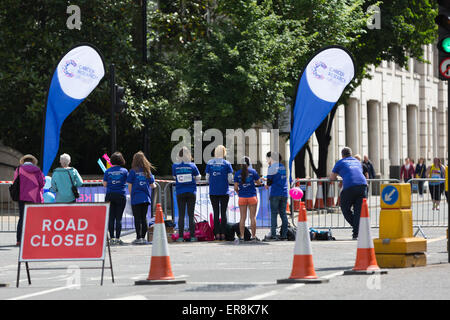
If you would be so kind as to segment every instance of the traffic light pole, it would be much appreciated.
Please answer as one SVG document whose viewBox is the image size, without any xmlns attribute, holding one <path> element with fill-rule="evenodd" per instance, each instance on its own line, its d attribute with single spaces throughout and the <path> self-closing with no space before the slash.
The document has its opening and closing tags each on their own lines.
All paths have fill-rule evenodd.
<svg viewBox="0 0 450 320">
<path fill-rule="evenodd" d="M 115 65 L 111 63 L 110 68 L 110 82 L 111 104 L 111 154 L 115 152 L 116 150 L 116 128 L 115 107 Z"/>
<path fill-rule="evenodd" d="M 448 235 L 450 224 L 450 207 L 448 206 L 447 205 L 448 213 L 448 220 L 447 239 L 447 243 L 448 259 L 448 263 L 450 263 L 450 244 Z M 447 80 L 447 109 L 450 105 L 450 80 Z M 448 119 L 447 120 L 447 124 L 449 123 L 450 115 L 447 110 L 447 115 Z M 448 198 L 450 191 L 450 190 L 446 190 L 447 194 L 447 200 L 448 202 Z M 447 171 L 448 169 L 448 161 L 450 160 L 447 160 Z M 446 175 L 446 179 L 448 176 L 448 172 Z M 447 137 L 448 141 L 449 140 L 448 135 Z M 448 186 L 448 180 L 447 182 L 447 188 Z M 448 134 L 448 130 L 447 132 L 447 136 Z"/>
</svg>

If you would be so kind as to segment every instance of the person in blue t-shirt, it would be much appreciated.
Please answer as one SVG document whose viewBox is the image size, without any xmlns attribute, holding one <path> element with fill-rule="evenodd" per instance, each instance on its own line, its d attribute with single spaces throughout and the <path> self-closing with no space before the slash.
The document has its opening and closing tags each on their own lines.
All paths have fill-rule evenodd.
<svg viewBox="0 0 450 320">
<path fill-rule="evenodd" d="M 240 232 L 239 241 L 244 241 L 245 221 L 247 217 L 247 207 L 250 212 L 251 233 L 252 235 L 250 241 L 259 241 L 256 237 L 256 215 L 257 203 L 258 203 L 255 185 L 262 185 L 261 179 L 257 172 L 251 167 L 251 161 L 249 157 L 243 157 L 241 167 L 241 169 L 236 172 L 234 178 L 234 189 L 240 198 L 238 202 L 240 210 L 240 224 L 239 222 Z"/>
<path fill-rule="evenodd" d="M 233 182 L 233 170 L 230 162 L 224 159 L 226 155 L 226 148 L 222 145 L 220 145 L 215 148 L 214 154 L 214 158 L 208 161 L 206 168 L 206 179 L 209 183 L 209 193 L 214 215 L 214 230 L 213 230 L 216 240 L 225 240 L 225 236 L 227 224 L 227 211 L 229 199 L 229 184 Z M 218 221 L 220 216 L 220 222 Z"/>
<path fill-rule="evenodd" d="M 112 166 L 104 172 L 103 184 L 106 189 L 105 201 L 110 202 L 109 219 L 109 227 L 110 241 L 111 245 L 118 244 L 122 246 L 123 242 L 120 238 L 122 225 L 121 222 L 126 203 L 126 182 L 128 173 L 127 169 L 123 168 L 125 161 L 122 154 L 119 151 L 112 154 L 110 161 Z"/>
<path fill-rule="evenodd" d="M 271 239 L 276 241 L 277 218 L 279 213 L 282 223 L 280 235 L 280 240 L 287 240 L 288 221 L 286 211 L 288 196 L 288 188 L 286 170 L 285 166 L 280 163 L 282 157 L 276 152 L 268 152 L 266 155 L 267 161 L 269 165 L 267 177 L 267 183 L 266 188 L 270 188 L 270 195 L 269 197 L 271 213 Z"/>
<path fill-rule="evenodd" d="M 154 168 L 145 156 L 144 152 L 140 151 L 133 155 L 132 167 L 128 175 L 127 180 L 131 201 L 131 205 L 134 218 L 135 228 L 137 237 L 133 242 L 133 244 L 146 244 L 145 236 L 147 232 L 148 227 L 146 218 L 149 205 L 151 204 L 151 188 L 156 188 L 155 179 L 151 172 Z"/>
<path fill-rule="evenodd" d="M 353 240 L 357 239 L 358 233 L 360 216 L 363 200 L 366 196 L 367 181 L 363 173 L 361 162 L 352 156 L 352 150 L 348 147 L 344 147 L 341 152 L 342 158 L 343 158 L 336 163 L 330 175 L 330 180 L 336 180 L 338 175 L 342 177 L 343 181 L 343 188 L 340 195 L 340 206 L 343 214 L 348 223 L 353 227 Z"/>
<path fill-rule="evenodd" d="M 178 155 L 180 162 L 172 164 L 172 174 L 176 182 L 175 186 L 176 188 L 176 195 L 178 207 L 178 219 L 179 237 L 176 242 L 183 242 L 184 226 L 184 221 L 186 210 L 187 210 L 189 221 L 190 241 L 193 242 L 197 241 L 195 234 L 195 227 L 194 214 L 196 198 L 196 182 L 200 180 L 201 176 L 197 167 L 192 161 L 191 153 L 187 147 L 182 147 Z"/>
</svg>

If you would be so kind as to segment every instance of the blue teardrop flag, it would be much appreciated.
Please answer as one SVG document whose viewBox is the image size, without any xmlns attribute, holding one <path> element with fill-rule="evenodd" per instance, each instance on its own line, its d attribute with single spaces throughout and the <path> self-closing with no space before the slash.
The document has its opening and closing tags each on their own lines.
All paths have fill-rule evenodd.
<svg viewBox="0 0 450 320">
<path fill-rule="evenodd" d="M 59 62 L 52 78 L 47 98 L 46 113 L 45 111 L 42 153 L 42 167 L 44 175 L 48 173 L 59 149 L 61 127 L 64 121 L 67 117 L 96 87 L 105 74 L 105 70 L 103 60 L 98 51 L 92 46 L 88 44 L 80 44 L 69 51 Z"/>
<path fill-rule="evenodd" d="M 301 75 L 294 104 L 292 126 L 290 136 L 290 157 L 289 161 L 290 177 L 292 183 L 292 163 L 298 153 L 332 109 L 342 94 L 346 86 L 350 83 L 354 76 L 355 70 L 353 58 L 349 52 L 343 48 L 338 46 L 330 46 L 322 49 L 310 60 Z"/>
</svg>

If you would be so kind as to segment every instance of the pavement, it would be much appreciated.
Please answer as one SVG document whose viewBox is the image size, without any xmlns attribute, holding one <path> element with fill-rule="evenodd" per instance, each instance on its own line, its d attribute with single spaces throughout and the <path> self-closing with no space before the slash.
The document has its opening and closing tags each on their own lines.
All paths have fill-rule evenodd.
<svg viewBox="0 0 450 320">
<path fill-rule="evenodd" d="M 351 230 L 332 230 L 337 241 L 312 241 L 314 265 L 318 276 L 328 278 L 330 282 L 319 284 L 276 284 L 277 280 L 288 278 L 292 268 L 294 241 L 265 242 L 238 244 L 224 242 L 170 243 L 169 247 L 172 269 L 176 278 L 186 280 L 186 284 L 168 285 L 136 286 L 134 281 L 146 279 L 149 271 L 152 245 L 132 245 L 135 235 L 131 233 L 122 237 L 126 245 L 110 247 L 115 281 L 113 284 L 110 269 L 105 269 L 104 284 L 100 285 L 101 269 L 84 269 L 102 266 L 100 261 L 39 262 L 29 263 L 30 267 L 44 270 L 30 270 L 32 284 L 28 285 L 25 269 L 22 264 L 20 286 L 16 288 L 19 248 L 14 245 L 15 233 L 0 233 L 0 284 L 8 285 L 0 288 L 0 300 L 186 300 L 302 300 L 306 299 L 321 300 L 334 299 L 343 300 L 366 299 L 405 299 L 446 300 L 450 298 L 450 266 L 447 253 L 445 228 L 425 228 L 428 240 L 427 267 L 388 269 L 387 275 L 343 276 L 343 272 L 352 268 L 355 262 L 357 241 L 351 240 Z M 258 229 L 258 237 L 263 238 L 268 229 Z M 372 228 L 372 238 L 378 237 L 378 229 Z"/>
</svg>

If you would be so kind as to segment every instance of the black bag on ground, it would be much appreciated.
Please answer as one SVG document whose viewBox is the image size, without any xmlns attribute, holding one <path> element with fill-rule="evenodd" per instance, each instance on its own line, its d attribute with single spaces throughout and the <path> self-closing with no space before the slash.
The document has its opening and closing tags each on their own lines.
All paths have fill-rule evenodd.
<svg viewBox="0 0 450 320">
<path fill-rule="evenodd" d="M 296 228 L 290 225 L 288 225 L 287 232 L 287 240 L 290 241 L 295 241 L 296 237 Z"/>
<path fill-rule="evenodd" d="M 18 202 L 20 199 L 20 165 L 18 168 L 18 174 L 12 185 L 9 188 L 10 195 L 12 200 Z"/>
<path fill-rule="evenodd" d="M 239 223 L 234 223 L 236 224 L 227 224 L 227 226 L 225 236 L 225 240 L 228 241 L 233 241 L 235 240 L 235 236 L 236 234 L 238 238 L 240 234 L 239 225 Z M 249 229 L 246 227 L 245 226 L 244 233 L 244 239 L 245 241 L 249 241 L 251 237 L 251 233 Z"/>
</svg>

